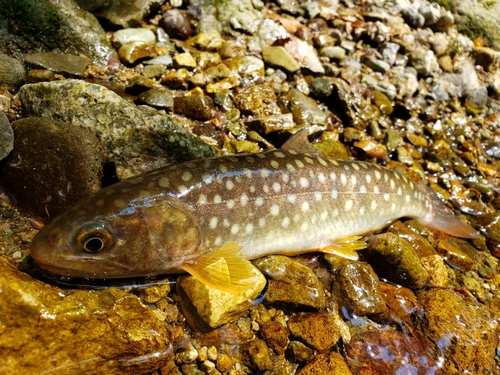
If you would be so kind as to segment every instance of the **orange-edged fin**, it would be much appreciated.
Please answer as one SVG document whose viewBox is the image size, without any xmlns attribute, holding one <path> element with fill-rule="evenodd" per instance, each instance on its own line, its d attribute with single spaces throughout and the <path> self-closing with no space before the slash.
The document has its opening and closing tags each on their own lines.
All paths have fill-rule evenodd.
<svg viewBox="0 0 500 375">
<path fill-rule="evenodd" d="M 206 285 L 225 292 L 238 293 L 248 290 L 255 282 L 256 276 L 252 271 L 254 267 L 250 261 L 238 254 L 242 247 L 235 242 L 231 242 L 218 249 L 207 253 L 190 262 L 186 263 L 180 267 Z"/>
<path fill-rule="evenodd" d="M 337 255 L 351 260 L 358 260 L 357 250 L 361 250 L 367 247 L 365 241 L 359 240 L 363 237 L 359 236 L 353 236 L 336 240 L 330 245 L 326 247 L 318 249 L 318 251 L 325 253 Z"/>
<path fill-rule="evenodd" d="M 428 214 L 423 218 L 418 220 L 429 227 L 443 232 L 455 237 L 468 238 L 477 238 L 479 234 L 472 226 L 464 223 L 447 207 L 444 204 L 430 188 L 428 188 L 428 195 L 430 202 L 430 208 Z"/>
<path fill-rule="evenodd" d="M 310 143 L 308 139 L 307 132 L 305 129 L 302 129 L 289 138 L 281 147 L 280 150 L 291 151 L 295 151 L 299 153 L 308 153 L 314 155 L 320 155 L 319 151 L 313 147 Z"/>
</svg>

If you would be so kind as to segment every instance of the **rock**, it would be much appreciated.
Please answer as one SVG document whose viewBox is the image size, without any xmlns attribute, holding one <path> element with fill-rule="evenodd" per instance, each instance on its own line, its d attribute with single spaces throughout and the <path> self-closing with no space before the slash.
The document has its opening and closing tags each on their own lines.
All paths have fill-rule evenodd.
<svg viewBox="0 0 500 375">
<path fill-rule="evenodd" d="M 410 63 L 417 71 L 417 72 L 425 77 L 435 72 L 439 69 L 439 65 L 435 56 L 433 52 L 422 47 L 417 47 L 410 55 Z"/>
<path fill-rule="evenodd" d="M 334 352 L 326 354 L 317 354 L 312 361 L 307 364 L 303 369 L 299 371 L 297 375 L 313 375 L 318 374 L 341 375 L 352 375 L 352 373 L 348 366 L 340 354 Z"/>
<path fill-rule="evenodd" d="M 328 57 L 335 60 L 342 60 L 345 58 L 346 54 L 346 50 L 341 47 L 337 46 L 329 46 L 322 48 L 320 51 L 320 56 L 323 56 Z"/>
<path fill-rule="evenodd" d="M 191 45 L 197 49 L 201 51 L 215 52 L 222 48 L 224 41 L 220 34 L 217 30 L 210 30 L 205 32 L 202 32 L 191 38 L 186 42 L 187 45 Z"/>
<path fill-rule="evenodd" d="M 266 345 L 265 341 L 261 340 L 253 340 L 246 345 L 244 349 L 248 354 L 250 361 L 249 365 L 250 365 L 257 370 L 261 371 L 270 370 L 274 368 L 274 364 L 271 357 L 270 353 L 270 349 Z"/>
<path fill-rule="evenodd" d="M 254 268 L 254 274 L 257 280 L 251 288 L 244 292 L 238 293 L 233 293 L 225 292 L 209 287 L 191 276 L 181 276 L 177 281 L 177 293 L 182 297 L 181 305 L 184 315 L 193 329 L 197 329 L 201 331 L 205 331 L 207 327 L 200 326 L 199 319 L 203 321 L 204 325 L 207 325 L 213 329 L 225 324 L 234 322 L 240 317 L 252 306 L 253 302 L 263 290 L 266 284 L 266 278 Z"/>
<path fill-rule="evenodd" d="M 11 125 L 6 115 L 2 112 L 0 112 L 0 161 L 6 157 L 13 150 L 14 142 L 14 133 L 12 129 Z"/>
<path fill-rule="evenodd" d="M 482 86 L 477 88 L 468 90 L 467 93 L 466 104 L 466 109 L 469 114 L 478 114 L 484 111 L 486 107 L 488 98 L 488 92 L 486 87 Z"/>
<path fill-rule="evenodd" d="M 439 366 L 434 362 L 433 355 L 417 339 L 403 332 L 386 330 L 373 330 L 359 333 L 353 336 L 350 342 L 345 345 L 347 361 L 362 364 L 363 373 L 370 374 L 439 374 Z"/>
<path fill-rule="evenodd" d="M 377 72 L 385 73 L 386 72 L 390 69 L 390 65 L 386 62 L 370 56 L 366 56 L 363 60 L 363 63 L 370 68 Z"/>
<path fill-rule="evenodd" d="M 253 80 L 259 77 L 263 77 L 265 72 L 264 68 L 264 62 L 260 59 L 256 57 L 252 56 L 238 56 L 226 61 L 226 65 L 232 70 L 237 71 L 241 76 L 246 77 Z"/>
<path fill-rule="evenodd" d="M 487 47 L 479 47 L 474 50 L 476 59 L 476 63 L 480 65 L 485 69 L 490 72 L 495 72 L 500 66 L 500 52 Z"/>
<path fill-rule="evenodd" d="M 431 25 L 431 29 L 437 32 L 446 32 L 454 25 L 455 21 L 454 17 L 452 13 L 448 11 L 442 11 L 438 20 L 435 24 Z"/>
<path fill-rule="evenodd" d="M 419 13 L 418 10 L 411 6 L 408 6 L 401 11 L 401 15 L 407 24 L 414 28 L 419 28 L 423 27 L 425 23 L 425 19 L 424 16 Z"/>
<path fill-rule="evenodd" d="M 275 351 L 279 355 L 284 354 L 285 350 L 288 345 L 289 341 L 288 337 L 290 334 L 288 327 L 278 322 L 274 321 L 270 321 L 262 324 L 259 332 L 262 339 L 266 341 L 267 345 Z"/>
<path fill-rule="evenodd" d="M 180 113 L 190 118 L 203 121 L 211 119 L 214 115 L 215 112 L 214 103 L 211 97 L 204 95 L 186 95 L 188 96 L 174 97 L 174 110 L 176 113 Z"/>
<path fill-rule="evenodd" d="M 431 344 L 436 346 L 436 351 L 444 356 L 443 367 L 444 373 L 451 375 L 467 372 L 474 373 L 492 373 L 496 371 L 495 357 L 496 349 L 499 343 L 499 316 L 492 310 L 471 298 L 467 298 L 452 290 L 442 289 L 432 289 L 428 291 L 420 292 L 417 297 L 424 309 L 424 314 L 416 316 L 419 327 Z M 464 326 L 463 322 L 468 322 Z"/>
<path fill-rule="evenodd" d="M 162 17 L 160 21 L 160 25 L 167 33 L 171 38 L 185 40 L 191 37 L 194 32 L 191 26 L 190 21 L 190 17 L 187 12 L 177 9 L 173 8 L 164 12 Z"/>
<path fill-rule="evenodd" d="M 195 59 L 194 58 L 190 53 L 186 52 L 187 53 L 182 53 L 178 54 L 173 57 L 173 63 L 174 67 L 181 68 L 192 69 L 196 68 L 197 64 Z"/>
<path fill-rule="evenodd" d="M 144 60 L 142 63 L 145 65 L 162 65 L 169 66 L 173 64 L 173 61 L 171 56 L 169 55 L 161 55 L 148 60 Z"/>
<path fill-rule="evenodd" d="M 269 134 L 280 131 L 284 131 L 292 129 L 297 126 L 296 125 L 293 120 L 293 116 L 290 112 L 286 114 L 283 114 L 264 117 L 259 118 L 255 120 L 246 122 L 247 128 L 258 131 L 261 134 Z"/>
<path fill-rule="evenodd" d="M 373 94 L 373 99 L 374 103 L 379 109 L 382 114 L 388 115 L 392 114 L 393 110 L 392 103 L 390 99 L 385 95 L 381 92 L 376 90 L 372 92 Z"/>
<path fill-rule="evenodd" d="M 16 24 L 22 35 L 26 40 L 28 44 L 32 44 L 34 50 L 40 50 L 40 43 L 51 49 L 58 48 L 68 54 L 78 55 L 82 54 L 92 60 L 94 64 L 105 66 L 112 57 L 116 57 L 116 53 L 112 48 L 102 28 L 96 18 L 91 14 L 83 10 L 72 0 L 29 0 L 21 2 L 3 1 L 0 7 L 0 19 L 5 19 L 10 24 Z M 11 38 L 18 38 L 17 34 Z"/>
<path fill-rule="evenodd" d="M 332 89 L 332 85 L 328 79 L 324 78 L 315 78 L 311 81 L 310 86 L 311 96 L 318 99 L 324 99 L 328 97 L 332 92 L 333 88 Z"/>
<path fill-rule="evenodd" d="M 145 16 L 150 13 L 151 9 L 161 4 L 161 0 L 136 0 L 132 1 L 128 0 L 117 0 L 105 1 L 98 5 L 91 5 L 95 0 L 89 2 L 88 0 L 76 0 L 82 8 L 96 13 L 99 18 L 104 18 L 112 24 L 124 28 L 139 27 Z"/>
<path fill-rule="evenodd" d="M 335 299 L 346 311 L 350 315 L 354 314 L 358 316 L 367 315 L 378 314 L 386 310 L 386 305 L 380 290 L 378 277 L 370 266 L 363 262 L 350 262 L 339 269 L 334 275 L 334 280 L 332 290 Z"/>
<path fill-rule="evenodd" d="M 127 28 L 116 31 L 113 35 L 113 41 L 120 47 L 130 42 L 156 43 L 156 37 L 154 33 L 150 29 L 142 28 Z"/>
<path fill-rule="evenodd" d="M 313 355 L 313 350 L 308 347 L 301 342 L 299 341 L 292 341 L 289 345 L 287 352 L 291 355 L 292 359 L 301 362 L 308 362 L 312 359 Z"/>
<path fill-rule="evenodd" d="M 304 313 L 297 313 L 293 314 L 288 322 L 288 327 L 292 335 L 302 340 L 302 341 L 320 352 L 327 352 L 339 339 L 341 337 L 339 328 L 334 317 L 327 312 Z"/>
<path fill-rule="evenodd" d="M 422 308 L 413 292 L 409 289 L 391 284 L 380 282 L 380 288 L 387 306 L 387 310 L 377 315 L 374 315 L 369 318 L 381 324 L 390 325 L 396 324 L 404 330 L 409 327 L 413 327 L 413 316 L 422 313 Z"/>
<path fill-rule="evenodd" d="M 158 55 L 158 50 L 155 42 L 132 41 L 121 46 L 118 51 L 119 56 L 122 63 L 130 65 L 135 63 L 137 60 L 154 56 Z"/>
<path fill-rule="evenodd" d="M 89 64 L 88 59 L 75 55 L 50 52 L 46 53 L 38 53 L 25 56 L 25 61 L 28 63 L 57 73 L 74 77 L 83 77 L 86 69 Z"/>
<path fill-rule="evenodd" d="M 164 64 L 145 64 L 142 74 L 144 76 L 147 78 L 156 78 L 160 77 L 165 73 L 167 68 Z"/>
<path fill-rule="evenodd" d="M 282 108 L 284 107 L 288 110 L 283 112 L 288 111 L 292 113 L 294 121 L 298 126 L 316 126 L 322 130 L 326 129 L 328 117 L 327 113 L 319 108 L 315 100 L 305 95 L 296 89 L 292 89 L 287 93 L 279 98 L 279 103 Z"/>
<path fill-rule="evenodd" d="M 277 103 L 276 95 L 274 90 L 271 86 L 263 84 L 265 85 L 252 85 L 245 87 L 239 87 L 235 89 L 234 98 L 235 105 L 243 114 L 257 118 L 261 118 L 276 115 L 280 115 L 283 113 Z"/>
<path fill-rule="evenodd" d="M 102 166 L 102 154 L 99 142 L 95 136 L 88 130 L 66 123 L 43 118 L 27 118 L 13 122 L 15 149 L 0 165 L 2 186 L 14 197 L 19 206 L 44 217 L 48 213 L 52 216 L 57 214 L 77 201 L 91 194 L 100 189 L 100 174 Z"/>
<path fill-rule="evenodd" d="M 465 252 L 458 247 L 450 240 L 439 240 L 437 247 L 437 251 L 445 260 L 448 264 L 465 272 L 473 270 L 475 268 L 475 264 L 474 259 Z"/>
<path fill-rule="evenodd" d="M 23 84 L 26 80 L 26 75 L 24 67 L 22 63 L 15 59 L 3 54 L 0 54 L 0 86 L 5 86 L 11 89 L 16 89 Z"/>
<path fill-rule="evenodd" d="M 75 80 L 61 81 L 28 85 L 23 86 L 18 94 L 26 116 L 55 117 L 78 126 L 90 129 L 99 139 L 103 147 L 106 161 L 115 163 L 117 176 L 120 180 L 148 170 L 161 167 L 169 163 L 216 155 L 216 150 L 185 130 L 184 126 L 166 115 L 146 106 L 135 106 L 103 86 Z M 148 129 L 147 133 L 142 129 Z"/>
<path fill-rule="evenodd" d="M 392 66 L 392 65 L 396 64 L 397 54 L 400 48 L 399 44 L 390 42 L 386 42 L 380 49 L 380 53 L 382 54 L 383 60 Z"/>
<path fill-rule="evenodd" d="M 262 54 L 264 62 L 274 67 L 281 68 L 290 73 L 298 71 L 300 67 L 296 60 L 294 59 L 284 47 L 280 46 L 275 47 L 271 46 L 267 46 L 262 49 Z"/>
<path fill-rule="evenodd" d="M 437 254 L 433 247 L 425 237 L 420 234 L 415 230 L 408 226 L 410 222 L 406 222 L 405 224 L 398 220 L 391 225 L 388 229 L 388 231 L 395 234 L 400 238 L 408 242 L 418 255 L 421 258 L 429 256 L 432 256 Z"/>
<path fill-rule="evenodd" d="M 368 261 L 376 271 L 378 275 L 400 285 L 412 288 L 420 288 L 425 285 L 428 279 L 427 273 L 422 266 L 418 255 L 411 245 L 403 239 L 392 233 L 384 233 L 372 237 L 369 241 L 367 250 L 365 254 Z"/>
<path fill-rule="evenodd" d="M 146 104 L 156 108 L 163 108 L 171 110 L 174 108 L 174 99 L 171 91 L 168 90 L 152 89 L 144 92 L 139 95 L 139 99 Z"/>
<path fill-rule="evenodd" d="M 113 288 L 98 290 L 78 290 L 74 291 L 62 290 L 37 281 L 20 272 L 0 257 L 0 325 L 9 328 L 0 330 L 0 346 L 2 350 L 1 373 L 10 374 L 47 373 L 57 371 L 63 373 L 110 374 L 148 374 L 163 366 L 173 355 L 170 335 L 164 324 L 132 294 Z"/>
<path fill-rule="evenodd" d="M 47 82 L 52 81 L 56 79 L 56 76 L 54 72 L 49 70 L 41 69 L 31 69 L 28 73 L 27 79 L 27 83 L 32 83 Z"/>
</svg>

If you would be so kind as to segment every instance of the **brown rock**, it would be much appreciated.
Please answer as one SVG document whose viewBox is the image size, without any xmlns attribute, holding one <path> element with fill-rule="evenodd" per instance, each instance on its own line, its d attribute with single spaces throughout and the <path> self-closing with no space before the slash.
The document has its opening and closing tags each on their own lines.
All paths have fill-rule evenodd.
<svg viewBox="0 0 500 375">
<path fill-rule="evenodd" d="M 403 287 L 381 282 L 380 284 L 380 288 L 387 306 L 387 310 L 380 314 L 371 316 L 371 319 L 382 324 L 396 324 L 402 327 L 413 326 L 412 316 L 421 312 L 423 307 L 419 304 L 415 295 L 411 290 Z"/>
<path fill-rule="evenodd" d="M 194 32 L 192 28 L 190 23 L 191 19 L 188 13 L 178 9 L 174 8 L 165 12 L 160 22 L 160 26 L 164 29 L 171 38 L 185 40 L 192 36 Z"/>
<path fill-rule="evenodd" d="M 314 357 L 313 361 L 309 362 L 297 375 L 317 375 L 321 374 L 336 375 L 352 375 L 351 371 L 340 354 L 333 352 L 328 354 L 319 354 Z"/>
<path fill-rule="evenodd" d="M 117 289 L 68 291 L 53 287 L 32 279 L 28 275 L 21 273 L 0 257 L 0 350 L 2 357 L 0 364 L 0 374 L 40 374 L 44 373 L 77 374 L 149 374 L 164 365 L 172 356 L 173 352 L 168 331 L 163 323 L 133 295 Z"/>
<path fill-rule="evenodd" d="M 274 365 L 270 354 L 270 350 L 266 344 L 264 340 L 254 340 L 245 345 L 245 351 L 248 354 L 250 363 L 248 364 L 252 367 L 257 369 L 261 371 L 269 370 L 273 369 Z"/>
<path fill-rule="evenodd" d="M 0 180 L 3 186 L 15 199 L 19 206 L 41 216 L 45 216 L 48 212 L 52 217 L 82 198 L 90 195 L 100 189 L 100 173 L 102 166 L 102 155 L 98 140 L 90 131 L 73 125 L 45 118 L 27 118 L 16 121 L 12 125 L 14 132 L 14 149 L 6 159 L 0 165 Z"/>
<path fill-rule="evenodd" d="M 293 314 L 288 323 L 288 327 L 292 335 L 300 339 L 320 352 L 326 352 L 337 342 L 340 337 L 340 330 L 335 321 L 333 316 L 326 312 L 316 312 L 314 313 L 299 313 Z"/>
<path fill-rule="evenodd" d="M 499 315 L 489 308 L 471 298 L 467 298 L 455 291 L 443 289 L 435 289 L 419 293 L 417 297 L 424 309 L 424 314 L 417 316 L 419 327 L 429 340 L 436 344 L 436 349 L 444 357 L 443 370 L 448 375 L 468 373 L 481 374 L 495 373 L 497 367 L 494 359 L 500 335 Z"/>
<path fill-rule="evenodd" d="M 260 329 L 260 333 L 263 340 L 265 340 L 269 347 L 273 349 L 276 353 L 280 355 L 284 353 L 289 341 L 288 337 L 290 333 L 288 328 L 280 323 L 275 321 L 271 321 L 263 324 Z"/>
<path fill-rule="evenodd" d="M 174 98 L 174 110 L 176 113 L 180 113 L 190 118 L 203 121 L 211 119 L 215 113 L 214 103 L 212 99 L 208 96 L 202 95 L 187 95 L 189 96 L 177 97 Z"/>
</svg>

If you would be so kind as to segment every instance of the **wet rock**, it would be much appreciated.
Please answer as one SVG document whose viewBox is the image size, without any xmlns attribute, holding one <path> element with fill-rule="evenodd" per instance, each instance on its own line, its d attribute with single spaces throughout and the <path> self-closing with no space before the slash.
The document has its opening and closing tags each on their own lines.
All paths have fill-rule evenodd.
<svg viewBox="0 0 500 375">
<path fill-rule="evenodd" d="M 10 328 L 0 330 L 0 343 L 3 359 L 0 365 L 0 372 L 7 374 L 44 373 L 60 370 L 65 373 L 78 373 L 82 371 L 88 374 L 148 374 L 163 366 L 173 356 L 173 349 L 170 342 L 170 335 L 163 323 L 133 295 L 117 289 L 108 289 L 87 291 L 83 290 L 74 291 L 62 290 L 32 279 L 25 274 L 19 272 L 0 257 L 0 284 L 2 291 L 0 295 L 1 326 Z"/>
<path fill-rule="evenodd" d="M 440 255 L 436 254 L 437 255 L 432 255 L 421 258 L 422 265 L 429 275 L 429 279 L 427 283 L 428 286 L 441 287 L 447 287 L 449 283 L 448 271 L 444 263 L 443 259 Z"/>
<path fill-rule="evenodd" d="M 288 327 L 278 322 L 274 321 L 269 321 L 262 324 L 259 331 L 262 339 L 266 341 L 267 345 L 275 351 L 278 355 L 284 354 L 285 350 L 288 345 L 289 341 L 288 337 L 290 334 Z"/>
<path fill-rule="evenodd" d="M 25 61 L 35 66 L 50 70 L 58 73 L 76 77 L 83 77 L 86 69 L 89 64 L 88 59 L 75 55 L 49 52 L 47 53 L 38 53 L 25 56 Z"/>
<path fill-rule="evenodd" d="M 177 281 L 177 293 L 182 297 L 181 305 L 183 312 L 191 327 L 203 331 L 206 329 L 202 326 L 200 327 L 199 319 L 213 329 L 225 324 L 234 322 L 247 311 L 265 287 L 266 283 L 265 277 L 255 269 L 253 271 L 257 281 L 247 291 L 239 293 L 234 293 L 224 292 L 210 287 L 191 276 L 181 276 Z"/>
<path fill-rule="evenodd" d="M 370 266 L 363 262 L 351 262 L 341 267 L 336 273 L 335 272 L 332 293 L 339 305 L 347 309 L 348 314 L 354 314 L 359 316 L 377 314 L 386 310 L 386 305 L 380 290 L 378 277 Z"/>
<path fill-rule="evenodd" d="M 439 367 L 433 359 L 433 354 L 428 352 L 417 339 L 403 332 L 393 331 L 378 331 L 368 331 L 359 333 L 353 336 L 350 342 L 345 345 L 347 360 L 355 363 L 353 370 L 355 374 L 441 374 Z"/>
<path fill-rule="evenodd" d="M 257 118 L 261 118 L 276 115 L 280 115 L 282 112 L 278 106 L 275 92 L 272 87 L 265 85 L 252 85 L 245 87 L 236 87 L 234 99 L 236 107 L 244 114 L 253 116 Z"/>
<path fill-rule="evenodd" d="M 15 149 L 1 164 L 1 183 L 15 199 L 19 206 L 45 217 L 47 211 L 52 217 L 80 199 L 89 195 L 100 189 L 100 173 L 102 166 L 102 154 L 98 140 L 91 132 L 74 125 L 45 118 L 26 118 L 13 123 Z"/>
<path fill-rule="evenodd" d="M 204 142 L 186 131 L 180 123 L 150 107 L 133 105 L 105 87 L 74 80 L 24 85 L 18 93 L 25 115 L 29 116 L 56 117 L 64 121 L 89 129 L 98 136 L 105 152 L 105 160 L 115 163 L 117 176 L 121 179 L 135 175 L 148 170 L 161 167 L 169 163 L 215 155 L 216 151 Z M 149 129 L 146 134 L 142 129 Z"/>
<path fill-rule="evenodd" d="M 152 89 L 143 92 L 139 95 L 139 99 L 146 104 L 156 108 L 163 108 L 172 110 L 174 107 L 174 99 L 171 91 L 168 90 Z"/>
<path fill-rule="evenodd" d="M 72 0 L 30 0 L 21 2 L 3 2 L 0 8 L 0 18 L 6 19 L 9 24 L 16 24 L 21 34 L 26 40 L 28 44 L 32 44 L 34 50 L 40 50 L 40 43 L 51 49 L 57 48 L 70 54 L 87 56 L 94 63 L 101 66 L 105 66 L 111 58 L 116 55 L 105 35 L 104 31 L 95 17 L 91 14 L 83 10 Z"/>
<path fill-rule="evenodd" d="M 292 129 L 297 126 L 296 125 L 293 120 L 293 116 L 290 112 L 286 114 L 278 115 L 263 117 L 246 123 L 249 129 L 253 129 L 257 131 L 262 134 L 269 134 L 280 131 L 284 131 Z"/>
<path fill-rule="evenodd" d="M 210 30 L 205 32 L 202 32 L 191 38 L 187 42 L 188 45 L 192 45 L 197 49 L 201 51 L 215 52 L 222 48 L 224 41 L 220 34 L 217 30 Z"/>
<path fill-rule="evenodd" d="M 180 113 L 190 118 L 204 121 L 210 119 L 214 116 L 215 110 L 214 104 L 212 98 L 208 96 L 204 95 L 188 95 L 186 96 L 178 97 L 174 98 L 174 110 L 176 113 Z"/>
<path fill-rule="evenodd" d="M 373 266 L 379 276 L 387 279 L 397 284 L 412 288 L 419 288 L 425 285 L 428 279 L 427 273 L 422 266 L 418 255 L 411 245 L 403 239 L 392 233 L 384 233 L 372 237 L 368 243 L 368 248 L 365 254 L 369 263 Z"/>
<path fill-rule="evenodd" d="M 268 278 L 268 286 L 265 299 L 268 303 L 299 307 L 320 309 L 325 307 L 325 298 L 322 285 L 312 270 L 308 267 L 288 257 L 277 255 L 260 258 L 254 261 L 255 266 Z"/>
<path fill-rule="evenodd" d="M 436 252 L 433 247 L 426 238 L 400 221 L 395 221 L 388 229 L 388 231 L 395 234 L 402 239 L 408 242 L 411 246 L 416 252 L 420 258 L 436 255 Z"/>
<path fill-rule="evenodd" d="M 190 18 L 187 12 L 174 8 L 166 11 L 163 15 L 160 21 L 160 25 L 167 33 L 171 38 L 185 40 L 191 37 L 194 32 L 191 26 L 190 22 Z"/>
<path fill-rule="evenodd" d="M 173 64 L 173 61 L 171 56 L 169 55 L 161 55 L 148 60 L 144 60 L 142 63 L 145 65 L 160 65 L 169 66 Z"/>
<path fill-rule="evenodd" d="M 313 375 L 318 374 L 341 375 L 352 375 L 352 373 L 348 366 L 340 354 L 334 352 L 327 354 L 317 354 L 312 361 L 307 364 L 303 369 L 298 372 L 298 375 Z"/>
<path fill-rule="evenodd" d="M 142 75 L 146 77 L 147 78 L 156 78 L 160 77 L 165 73 L 167 68 L 164 64 L 146 64 L 143 69 Z"/>
<path fill-rule="evenodd" d="M 381 282 L 380 284 L 380 288 L 387 305 L 387 309 L 385 312 L 372 316 L 371 319 L 382 324 L 395 324 L 405 329 L 413 326 L 412 316 L 421 312 L 422 308 L 419 304 L 415 295 L 411 290 L 403 287 Z"/>
<path fill-rule="evenodd" d="M 418 300 L 424 308 L 424 314 L 417 317 L 420 329 L 435 346 L 437 351 L 444 357 L 443 368 L 444 373 L 452 375 L 466 372 L 477 373 L 494 373 L 496 366 L 494 361 L 496 348 L 499 343 L 499 316 L 486 306 L 451 290 L 441 289 L 432 289 L 418 294 Z"/>
<path fill-rule="evenodd" d="M 22 63 L 15 59 L 3 54 L 0 54 L 0 86 L 5 86 L 11 89 L 16 89 L 23 84 L 26 80 L 26 75 L 24 67 Z"/>
<path fill-rule="evenodd" d="M 123 45 L 119 48 L 118 52 L 120 59 L 124 64 L 128 64 L 130 65 L 141 59 L 154 56 L 158 54 L 158 51 L 155 42 L 149 42 L 133 41 Z"/>
<path fill-rule="evenodd" d="M 316 78 L 311 81 L 310 88 L 310 92 L 312 97 L 322 100 L 326 98 L 331 94 L 332 90 L 332 85 L 328 79 L 324 78 Z"/>
<path fill-rule="evenodd" d="M 295 123 L 299 126 L 317 126 L 323 130 L 326 128 L 328 118 L 327 113 L 319 108 L 316 101 L 297 90 L 293 89 L 279 99 L 280 105 L 292 113 Z"/>
<path fill-rule="evenodd" d="M 338 138 L 338 134 L 331 132 L 323 132 L 319 143 L 313 143 L 313 147 L 315 147 L 320 153 L 326 157 L 336 159 L 347 159 L 349 158 L 347 150 L 345 146 L 340 142 Z"/>
<path fill-rule="evenodd" d="M 264 62 L 260 59 L 256 57 L 252 56 L 237 56 L 227 61 L 226 63 L 229 68 L 238 72 L 241 76 L 250 78 L 255 80 L 256 79 L 264 76 L 265 71 L 264 66 Z"/>
<path fill-rule="evenodd" d="M 392 103 L 390 99 L 385 95 L 381 92 L 377 90 L 373 91 L 373 96 L 374 104 L 379 108 L 380 112 L 386 115 L 388 115 L 392 114 L 393 110 Z"/>
<path fill-rule="evenodd" d="M 438 20 L 435 24 L 431 25 L 431 29 L 438 32 L 446 32 L 454 25 L 455 21 L 453 14 L 450 12 L 441 10 L 441 12 L 440 16 Z"/>
<path fill-rule="evenodd" d="M 262 55 L 265 62 L 270 65 L 279 68 L 281 68 L 290 73 L 297 72 L 300 68 L 298 63 L 289 53 L 284 47 L 280 46 L 275 47 L 271 46 L 267 46 L 262 49 Z"/>
<path fill-rule="evenodd" d="M 0 112 L 0 161 L 6 157 L 12 151 L 14 144 L 14 133 L 7 117 L 3 112 Z"/>
<path fill-rule="evenodd" d="M 313 350 L 299 341 L 291 341 L 288 347 L 287 353 L 295 360 L 301 362 L 308 362 L 312 359 L 313 355 Z"/>
<path fill-rule="evenodd" d="M 466 252 L 462 250 L 454 244 L 451 239 L 447 240 L 439 240 L 436 248 L 438 252 L 444 259 L 448 264 L 465 272 L 473 270 L 475 268 L 475 264 L 474 259 L 469 256 Z M 475 252 L 475 248 L 471 250 Z"/>
<path fill-rule="evenodd" d="M 130 42 L 156 43 L 156 37 L 152 30 L 144 28 L 127 28 L 116 31 L 113 35 L 113 41 L 120 47 Z"/>
<path fill-rule="evenodd" d="M 94 5 L 92 11 L 92 4 L 95 1 L 80 0 L 76 0 L 82 8 L 96 13 L 99 18 L 104 18 L 112 24 L 124 28 L 139 27 L 145 16 L 150 13 L 152 7 L 160 5 L 161 1 L 157 0 L 136 0 L 132 1 L 126 0 L 117 0 L 105 1 L 98 5 Z"/>
<path fill-rule="evenodd" d="M 185 53 L 178 54 L 173 57 L 173 63 L 174 67 L 181 68 L 192 69 L 196 68 L 197 64 L 195 59 L 194 58 L 190 53 L 187 52 Z"/>
<path fill-rule="evenodd" d="M 438 58 L 438 63 L 441 69 L 446 72 L 451 72 L 453 69 L 453 62 L 450 56 L 448 55 L 443 55 Z"/>
<path fill-rule="evenodd" d="M 31 69 L 28 73 L 27 79 L 27 83 L 32 83 L 47 82 L 52 81 L 56 79 L 55 73 L 53 71 L 42 69 Z"/>
<path fill-rule="evenodd" d="M 250 362 L 249 365 L 256 369 L 261 371 L 270 370 L 274 368 L 274 364 L 271 357 L 270 353 L 270 349 L 266 345 L 265 341 L 261 340 L 253 340 L 246 345 L 244 350 L 248 353 L 249 358 Z"/>
<path fill-rule="evenodd" d="M 341 338 L 340 331 L 333 316 L 332 316 L 327 312 L 316 312 L 314 313 L 297 313 L 293 314 L 288 322 L 288 327 L 292 335 L 302 340 L 302 341 L 320 352 L 326 352 Z"/>
</svg>

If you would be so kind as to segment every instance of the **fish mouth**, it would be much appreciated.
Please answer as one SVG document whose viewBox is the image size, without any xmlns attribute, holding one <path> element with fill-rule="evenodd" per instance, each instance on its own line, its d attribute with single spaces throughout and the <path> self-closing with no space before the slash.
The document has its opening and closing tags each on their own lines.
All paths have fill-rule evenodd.
<svg viewBox="0 0 500 375">
<path fill-rule="evenodd" d="M 128 276 L 128 268 L 119 263 L 107 260 L 91 258 L 71 257 L 67 257 L 57 265 L 50 263 L 45 263 L 38 261 L 37 262 L 41 269 L 62 276 L 78 278 L 114 278 Z M 67 261 L 71 266 L 65 267 L 64 265 Z"/>
</svg>

